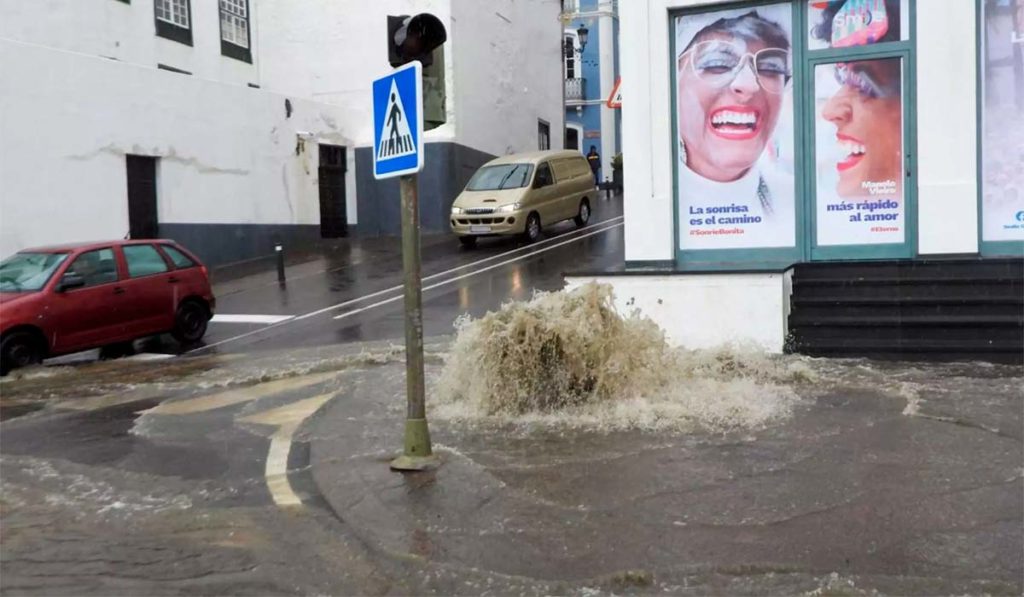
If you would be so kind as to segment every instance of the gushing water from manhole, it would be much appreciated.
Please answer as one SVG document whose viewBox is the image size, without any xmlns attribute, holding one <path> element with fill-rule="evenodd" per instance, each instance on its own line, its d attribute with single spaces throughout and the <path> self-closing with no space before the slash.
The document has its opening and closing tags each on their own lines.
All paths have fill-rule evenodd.
<svg viewBox="0 0 1024 597">
<path fill-rule="evenodd" d="M 528 302 L 511 302 L 477 320 L 463 318 L 456 324 L 457 336 L 437 385 L 434 415 L 451 420 L 485 420 L 593 427 L 603 429 L 686 429 L 698 427 L 714 430 L 759 427 L 788 414 L 797 398 L 792 385 L 812 379 L 811 369 L 801 360 L 770 357 L 759 350 L 725 347 L 714 350 L 693 351 L 669 347 L 663 332 L 654 322 L 636 312 L 623 316 L 614 307 L 611 286 L 589 284 L 570 292 L 538 293 Z"/>
</svg>

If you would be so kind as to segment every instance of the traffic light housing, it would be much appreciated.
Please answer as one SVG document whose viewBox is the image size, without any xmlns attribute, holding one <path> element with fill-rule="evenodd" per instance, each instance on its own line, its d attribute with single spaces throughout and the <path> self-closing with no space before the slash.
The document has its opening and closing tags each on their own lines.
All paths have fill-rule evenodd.
<svg viewBox="0 0 1024 597">
<path fill-rule="evenodd" d="M 446 29 L 441 21 L 429 12 L 412 15 L 387 16 L 388 52 L 389 63 L 395 68 L 416 60 L 423 64 L 424 128 L 430 130 L 444 124 L 446 120 L 445 72 L 443 46 L 447 39 Z"/>
<path fill-rule="evenodd" d="M 389 62 L 394 67 L 398 67 L 417 59 L 426 68 L 433 63 L 433 51 L 447 41 L 447 36 L 445 28 L 441 21 L 433 15 L 428 13 L 422 13 L 412 16 L 405 15 L 397 16 L 388 16 L 388 32 Z"/>
</svg>

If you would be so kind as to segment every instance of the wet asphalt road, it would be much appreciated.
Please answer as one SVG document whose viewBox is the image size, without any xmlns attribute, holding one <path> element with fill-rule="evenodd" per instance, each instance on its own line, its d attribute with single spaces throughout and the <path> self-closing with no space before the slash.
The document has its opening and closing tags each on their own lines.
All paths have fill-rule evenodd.
<svg viewBox="0 0 1024 597">
<path fill-rule="evenodd" d="M 204 346 L 193 354 L 230 353 L 404 338 L 402 257 L 399 238 L 360 240 L 311 261 L 288 268 L 285 288 L 278 285 L 275 271 L 222 282 L 214 278 L 218 314 L 293 316 L 297 318 L 274 325 L 212 322 Z M 563 288 L 563 272 L 585 269 L 605 269 L 623 262 L 622 198 L 596 200 L 590 225 L 579 230 L 571 220 L 546 228 L 543 240 L 530 246 L 515 238 L 482 238 L 475 249 L 465 250 L 451 234 L 423 237 L 422 249 L 424 336 L 451 335 L 455 319 L 466 313 L 476 318 L 510 300 L 528 299 L 535 290 L 552 291 Z M 179 350 L 169 340 L 146 349 L 155 352 L 173 352 Z"/>
</svg>

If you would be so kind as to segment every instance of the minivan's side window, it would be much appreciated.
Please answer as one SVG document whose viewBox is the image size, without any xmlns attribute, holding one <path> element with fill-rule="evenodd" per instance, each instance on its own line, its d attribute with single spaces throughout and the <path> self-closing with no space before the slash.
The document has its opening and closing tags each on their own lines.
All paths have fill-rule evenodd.
<svg viewBox="0 0 1024 597">
<path fill-rule="evenodd" d="M 535 187 L 539 188 L 553 184 L 554 182 L 550 167 L 548 163 L 543 163 L 537 167 L 537 170 L 535 178 Z"/>
<path fill-rule="evenodd" d="M 168 267 L 166 263 L 154 247 L 148 244 L 146 245 L 127 245 L 123 247 L 124 254 L 127 262 L 129 277 L 133 278 L 161 273 L 168 271 Z"/>
<path fill-rule="evenodd" d="M 119 279 L 113 249 L 107 248 L 86 252 L 80 255 L 72 262 L 65 274 L 72 273 L 80 275 L 85 282 L 84 287 L 88 287 L 115 282 Z"/>
<path fill-rule="evenodd" d="M 180 251 L 169 245 L 159 245 L 178 269 L 193 267 L 197 264 L 194 261 Z"/>
</svg>

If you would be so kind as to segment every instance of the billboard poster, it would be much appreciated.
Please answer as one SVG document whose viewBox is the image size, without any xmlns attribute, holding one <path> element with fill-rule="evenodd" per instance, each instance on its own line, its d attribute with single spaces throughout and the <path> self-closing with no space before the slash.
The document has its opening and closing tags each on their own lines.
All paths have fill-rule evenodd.
<svg viewBox="0 0 1024 597">
<path fill-rule="evenodd" d="M 675 21 L 674 87 L 676 94 L 677 193 L 679 246 L 680 250 L 795 247 L 794 136 L 794 114 L 792 92 L 792 11 L 790 3 L 769 5 L 679 16 Z"/>
<path fill-rule="evenodd" d="M 899 57 L 818 65 L 815 69 L 816 244 L 820 246 L 901 243 L 905 241 L 904 158 L 902 81 L 902 61 Z"/>
<path fill-rule="evenodd" d="M 983 79 L 982 92 L 982 241 L 1024 241 L 1024 0 L 984 0 L 983 5 L 983 50 L 980 54 Z"/>
<path fill-rule="evenodd" d="M 808 49 L 813 50 L 861 46 L 908 39 L 909 27 L 908 0 L 809 0 L 808 23 Z"/>
</svg>

